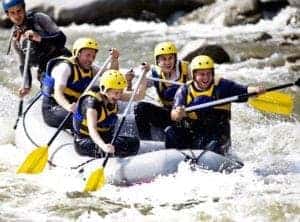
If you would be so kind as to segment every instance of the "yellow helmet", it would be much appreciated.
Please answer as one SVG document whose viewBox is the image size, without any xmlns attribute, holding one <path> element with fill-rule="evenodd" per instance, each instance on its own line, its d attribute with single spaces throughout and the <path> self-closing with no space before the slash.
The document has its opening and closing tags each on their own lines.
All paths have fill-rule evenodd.
<svg viewBox="0 0 300 222">
<path fill-rule="evenodd" d="M 176 45 L 171 42 L 164 42 L 157 44 L 154 50 L 154 56 L 156 60 L 158 58 L 156 57 L 160 55 L 173 54 L 177 54 L 178 51 L 177 50 Z"/>
<path fill-rule="evenodd" d="M 105 71 L 101 77 L 100 82 L 100 88 L 102 92 L 106 92 L 109 89 L 119 89 L 124 90 L 127 86 L 127 81 L 124 74 L 117 70 L 113 70 L 111 69 L 106 71 Z"/>
<path fill-rule="evenodd" d="M 209 56 L 203 55 L 199 55 L 201 56 L 196 56 L 191 62 L 191 74 L 192 72 L 192 75 L 195 70 L 208 69 L 213 69 L 214 67 L 214 61 Z"/>
<path fill-rule="evenodd" d="M 97 51 L 99 50 L 99 45 L 97 41 L 95 39 L 91 38 L 86 38 L 80 38 L 75 41 L 73 45 L 72 51 L 72 55 L 74 56 L 78 56 L 78 52 L 79 53 L 81 49 L 85 48 L 94 49 Z"/>
</svg>

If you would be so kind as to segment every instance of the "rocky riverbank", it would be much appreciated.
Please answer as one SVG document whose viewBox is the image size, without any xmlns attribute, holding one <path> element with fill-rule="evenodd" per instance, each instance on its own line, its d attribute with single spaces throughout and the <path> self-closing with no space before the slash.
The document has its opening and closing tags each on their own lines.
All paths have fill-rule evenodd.
<svg viewBox="0 0 300 222">
<path fill-rule="evenodd" d="M 201 23 L 222 22 L 225 26 L 229 26 L 253 23 L 257 23 L 260 19 L 274 16 L 282 9 L 288 6 L 293 7 L 300 7 L 299 0 L 231 0 L 227 1 L 221 0 L 175 0 L 171 1 L 167 0 L 154 1 L 132 0 L 118 1 L 120 0 L 93 0 L 77 1 L 75 5 L 74 0 L 66 0 L 62 1 L 58 0 L 47 1 L 37 0 L 31 0 L 26 3 L 28 10 L 43 11 L 49 15 L 61 26 L 65 26 L 73 23 L 78 24 L 89 23 L 99 25 L 106 24 L 117 18 L 132 18 L 139 20 L 155 21 L 157 22 L 164 21 L 168 23 L 186 23 L 191 21 Z M 0 23 L 0 27 L 9 27 L 12 26 L 1 9 Z M 291 23 L 299 22 L 299 11 L 295 16 L 298 21 L 294 21 L 295 19 L 291 18 Z"/>
</svg>

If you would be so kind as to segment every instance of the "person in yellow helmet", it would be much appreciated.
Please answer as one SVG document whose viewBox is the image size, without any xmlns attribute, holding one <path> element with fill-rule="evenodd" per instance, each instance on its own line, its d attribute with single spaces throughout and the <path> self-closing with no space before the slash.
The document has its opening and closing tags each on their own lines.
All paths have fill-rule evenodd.
<svg viewBox="0 0 300 222">
<path fill-rule="evenodd" d="M 57 128 L 69 112 L 74 112 L 76 102 L 85 89 L 93 79 L 99 68 L 93 63 L 96 57 L 96 55 L 99 49 L 99 43 L 93 38 L 84 37 L 76 40 L 73 45 L 71 57 L 60 57 L 52 59 L 48 62 L 47 67 L 42 83 L 42 92 L 44 96 L 42 104 L 42 112 L 44 121 L 50 126 Z M 111 51 L 112 59 L 110 66 L 110 68 L 118 69 L 119 65 L 118 61 L 119 53 L 114 47 Z M 63 125 L 67 129 L 72 129 L 72 117 Z"/>
<path fill-rule="evenodd" d="M 227 79 L 215 77 L 214 68 L 214 63 L 213 59 L 205 55 L 201 55 L 195 57 L 192 61 L 190 66 L 192 77 L 192 81 L 178 89 L 175 96 L 174 103 L 171 113 L 171 119 L 179 123 L 177 126 L 169 126 L 166 131 L 166 148 L 177 148 L 182 149 L 186 148 L 210 150 L 220 154 L 225 154 L 231 146 L 230 126 L 231 109 L 230 104 L 222 105 L 190 112 L 185 112 L 184 108 L 213 101 L 219 99 L 252 92 L 262 92 L 266 89 L 260 86 L 256 87 L 244 86 Z"/>
<path fill-rule="evenodd" d="M 127 86 L 127 82 L 124 74 L 117 70 L 108 70 L 101 76 L 99 88 L 89 91 L 80 98 L 76 111 L 73 117 L 74 128 L 75 132 L 74 140 L 76 152 L 81 155 L 85 155 L 98 158 L 103 157 L 106 153 L 113 154 L 116 156 L 123 157 L 136 154 L 139 148 L 139 139 L 135 137 L 118 136 L 114 144 L 111 144 L 117 119 L 118 105 L 117 103 L 119 100 L 124 101 L 129 101 L 132 93 L 131 91 L 123 91 Z M 146 86 L 146 81 L 144 80 L 139 86 L 138 91 L 134 99 L 139 100 L 139 91 L 143 90 Z"/>
<path fill-rule="evenodd" d="M 162 130 L 173 122 L 170 117 L 170 113 L 173 103 L 175 93 L 179 86 L 178 84 L 168 83 L 157 81 L 148 80 L 148 88 L 154 86 L 161 102 L 162 106 L 158 106 L 151 103 L 142 101 L 138 103 L 135 107 L 134 111 L 136 123 L 138 131 L 139 137 L 144 140 L 150 140 L 154 138 L 151 134 L 151 126 L 162 129 Z M 189 79 L 188 74 L 188 62 L 177 59 L 177 55 L 178 51 L 174 43 L 167 41 L 169 42 L 163 42 L 156 45 L 154 51 L 155 66 L 151 67 L 150 77 L 153 77 L 157 79 L 168 80 L 172 82 L 185 83 Z M 150 65 L 146 63 L 145 67 L 150 70 Z"/>
</svg>

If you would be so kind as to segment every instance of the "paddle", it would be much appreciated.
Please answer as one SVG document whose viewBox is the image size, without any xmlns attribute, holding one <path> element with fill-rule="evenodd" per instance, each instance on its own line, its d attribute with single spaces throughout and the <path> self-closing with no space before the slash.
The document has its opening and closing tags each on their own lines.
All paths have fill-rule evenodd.
<svg viewBox="0 0 300 222">
<path fill-rule="evenodd" d="M 259 110 L 271 113 L 273 113 L 285 115 L 290 115 L 292 111 L 293 107 L 293 98 L 288 94 L 281 92 L 274 92 L 273 90 L 279 89 L 277 88 L 275 87 L 270 89 L 269 92 L 262 94 L 256 97 L 249 100 L 249 104 L 253 107 Z M 149 80 L 162 82 L 179 85 L 184 85 L 184 83 L 179 82 L 171 80 L 162 79 L 153 77 L 147 77 Z M 223 100 L 221 100 L 215 105 L 220 105 L 239 100 L 235 98 L 237 97 L 230 97 Z M 254 94 L 252 95 L 240 95 L 240 97 L 245 96 L 249 97 L 254 96 Z M 208 108 L 209 107 L 211 106 L 215 106 L 214 103 L 208 103 Z M 199 109 L 204 108 L 206 108 L 207 106 L 202 106 L 203 104 L 202 103 Z M 291 86 L 292 85 L 287 86 L 283 85 L 284 86 L 283 88 Z M 281 89 L 282 85 L 278 88 Z M 225 100 L 229 98 L 229 101 Z M 214 105 L 209 105 L 212 104 Z"/>
<path fill-rule="evenodd" d="M 25 58 L 24 67 L 22 77 L 23 77 L 22 88 L 26 87 L 25 86 L 25 82 L 27 74 L 29 62 L 30 50 L 31 46 L 31 42 L 29 39 L 27 42 Z M 18 111 L 18 115 L 15 123 L 13 129 L 16 129 L 17 126 L 20 118 L 21 118 L 23 111 L 23 98 L 22 96 L 19 102 Z"/>
<path fill-rule="evenodd" d="M 41 173 L 45 167 L 48 159 L 48 149 L 52 143 L 58 135 L 63 128 L 63 127 L 67 120 L 71 117 L 72 113 L 73 112 L 69 112 L 67 116 L 65 118 L 60 124 L 54 135 L 52 136 L 47 144 L 43 146 L 38 147 L 31 152 L 19 168 L 17 172 L 18 173 L 25 173 L 32 174 Z M 111 60 L 111 56 L 109 56 L 105 61 L 103 65 L 99 70 L 87 87 L 84 92 L 84 93 L 88 91 L 94 84 L 98 78 L 103 72 L 106 68 L 108 64 Z"/>
<path fill-rule="evenodd" d="M 104 169 L 107 163 L 109 158 L 109 156 L 107 153 L 104 162 L 103 160 L 102 166 L 103 167 L 99 168 L 92 172 L 88 179 L 84 189 L 84 192 L 91 192 L 101 188 L 104 185 L 105 181 Z M 136 87 L 133 92 L 128 103 L 124 112 L 121 118 L 121 121 L 113 138 L 110 144 L 114 144 L 121 130 L 130 109 L 130 107 L 132 103 L 137 92 L 139 86 L 142 80 L 145 73 L 144 74 L 139 76 L 138 81 L 137 79 Z"/>
<path fill-rule="evenodd" d="M 14 35 L 14 31 L 11 31 L 10 38 L 9 36 L 9 41 L 7 50 L 6 54 L 7 56 L 10 52 L 12 41 Z"/>
<path fill-rule="evenodd" d="M 270 92 L 273 91 L 293 86 L 295 85 L 300 86 L 300 78 L 296 82 L 292 83 L 285 84 L 270 88 L 266 89 L 266 93 L 264 93 L 256 98 L 253 98 L 252 102 L 250 102 L 255 108 L 269 112 L 288 115 L 291 114 L 293 106 L 293 100 L 291 96 L 287 94 L 280 92 Z M 254 92 L 252 93 L 248 93 L 234 96 L 210 102 L 189 107 L 184 110 L 187 111 L 192 111 L 196 110 L 225 104 L 236 101 L 243 100 L 243 99 L 258 95 L 258 93 Z"/>
<path fill-rule="evenodd" d="M 185 84 L 177 81 L 176 81 L 164 79 L 152 77 L 145 77 L 148 79 L 153 81 L 157 81 L 171 84 L 178 85 L 183 85 Z"/>
</svg>

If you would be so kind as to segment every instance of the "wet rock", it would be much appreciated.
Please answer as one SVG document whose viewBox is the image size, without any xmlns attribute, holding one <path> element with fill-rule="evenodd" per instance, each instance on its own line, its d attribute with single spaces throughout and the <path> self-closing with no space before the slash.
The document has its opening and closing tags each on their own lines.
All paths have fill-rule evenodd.
<svg viewBox="0 0 300 222">
<path fill-rule="evenodd" d="M 210 4 L 196 9 L 180 18 L 177 22 L 179 24 L 185 24 L 189 22 L 210 23 L 230 26 L 242 24 L 256 23 L 262 18 L 271 19 L 279 13 L 283 7 L 284 9 L 288 4 L 286 0 L 230 0 L 226 1 L 224 0 L 222 1 L 218 1 L 214 4 Z"/>
<path fill-rule="evenodd" d="M 298 10 L 293 14 L 291 15 L 287 21 L 287 25 L 290 25 L 295 28 L 300 28 L 300 9 L 296 9 Z"/>
<path fill-rule="evenodd" d="M 300 62 L 299 64 L 289 65 L 288 66 L 288 72 L 290 73 L 294 73 L 298 74 L 300 70 Z"/>
<path fill-rule="evenodd" d="M 223 24 L 223 19 L 224 9 L 227 4 L 227 2 L 218 2 L 218 3 L 206 5 L 203 7 L 198 8 L 193 11 L 189 13 L 188 13 L 177 20 L 176 24 L 186 24 L 190 22 L 207 23 L 214 23 L 214 24 L 218 23 Z"/>
<path fill-rule="evenodd" d="M 288 0 L 260 0 L 261 3 L 287 3 Z"/>
<path fill-rule="evenodd" d="M 252 40 L 255 41 L 265 41 L 269 39 L 272 39 L 272 36 L 269 34 L 265 32 L 261 32 L 263 33 L 259 33 L 259 35 Z"/>
<path fill-rule="evenodd" d="M 277 67 L 284 66 L 285 64 L 285 60 L 283 55 L 281 54 L 276 53 L 274 54 L 269 58 L 267 58 L 263 60 L 266 64 L 266 66 Z"/>
<path fill-rule="evenodd" d="M 287 0 L 291 6 L 292 6 L 300 8 L 300 1 L 298 0 Z"/>
<path fill-rule="evenodd" d="M 146 10 L 142 10 L 141 14 L 139 16 L 139 20 L 148 21 L 150 21 L 161 22 L 156 13 L 150 12 Z"/>
<path fill-rule="evenodd" d="M 298 74 L 300 70 L 300 53 L 294 53 L 296 54 L 291 54 L 287 56 L 286 57 L 286 64 L 288 67 L 289 74 L 290 73 L 296 73 Z"/>
<path fill-rule="evenodd" d="M 215 43 L 206 41 L 207 40 L 197 40 L 187 44 L 180 52 L 179 54 L 182 59 L 189 61 L 191 61 L 195 56 L 203 54 L 212 57 L 215 62 L 219 64 L 223 63 L 230 62 L 230 57 L 228 53 L 223 49 L 223 47 Z"/>
<path fill-rule="evenodd" d="M 288 4 L 287 0 L 260 0 L 260 7 L 262 11 L 263 18 L 266 19 L 271 19 L 278 14 L 281 10 L 281 9 L 285 8 Z"/>
<path fill-rule="evenodd" d="M 149 20 L 153 18 L 155 22 L 158 19 L 166 21 L 170 15 L 171 16 L 178 11 L 182 11 L 187 12 L 192 10 L 205 4 L 213 0 L 176 0 L 172 1 L 166 0 L 154 1 L 132 0 L 121 1 L 119 0 L 92 0 L 78 1 L 74 5 L 74 0 L 52 1 L 32 0 L 25 3 L 28 10 L 32 9 L 44 12 L 52 16 L 58 25 L 68 25 L 72 23 L 81 24 L 86 23 L 90 23 L 98 25 L 106 24 L 117 18 L 126 18 L 130 17 L 136 19 L 143 19 Z"/>
<path fill-rule="evenodd" d="M 257 23 L 262 16 L 259 3 L 259 0 L 246 0 L 242 1 L 238 0 L 233 0 L 225 10 L 225 14 L 224 23 L 225 26 L 230 26 L 246 24 L 252 23 L 251 24 Z"/>
<path fill-rule="evenodd" d="M 292 33 L 290 34 L 283 35 L 284 40 L 289 41 L 287 40 L 294 41 L 299 40 L 300 38 L 300 34 Z"/>
<path fill-rule="evenodd" d="M 286 56 L 286 58 L 287 62 L 292 63 L 296 63 L 298 61 L 300 64 L 300 54 L 293 54 Z"/>
<path fill-rule="evenodd" d="M 249 59 L 239 63 L 239 65 L 237 65 L 237 68 L 250 67 L 259 69 L 263 69 L 267 67 L 272 67 L 272 68 L 276 67 L 280 67 L 285 65 L 285 59 L 283 55 L 282 54 L 275 53 L 274 55 L 273 53 L 270 57 L 262 59 L 252 58 Z"/>
<path fill-rule="evenodd" d="M 282 47 L 292 47 L 294 44 L 290 42 L 284 41 L 283 41 L 279 43 L 279 46 Z"/>
</svg>

